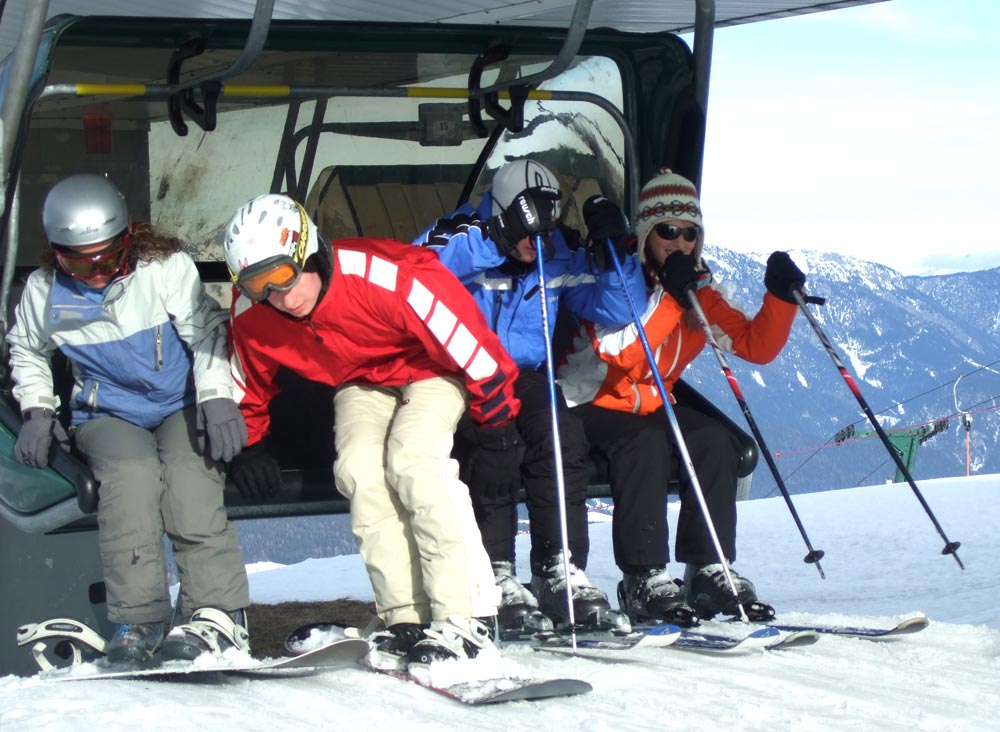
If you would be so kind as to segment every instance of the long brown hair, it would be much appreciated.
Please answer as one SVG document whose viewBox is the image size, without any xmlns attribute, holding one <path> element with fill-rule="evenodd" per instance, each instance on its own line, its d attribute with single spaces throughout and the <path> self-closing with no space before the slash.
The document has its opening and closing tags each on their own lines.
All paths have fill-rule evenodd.
<svg viewBox="0 0 1000 732">
<path fill-rule="evenodd" d="M 129 257 L 132 264 L 166 259 L 171 255 L 183 249 L 183 243 L 175 237 L 157 233 L 147 221 L 132 225 L 131 232 L 131 251 Z M 40 265 L 46 271 L 53 271 L 56 267 L 55 256 L 50 243 L 43 250 L 40 256 Z"/>
</svg>

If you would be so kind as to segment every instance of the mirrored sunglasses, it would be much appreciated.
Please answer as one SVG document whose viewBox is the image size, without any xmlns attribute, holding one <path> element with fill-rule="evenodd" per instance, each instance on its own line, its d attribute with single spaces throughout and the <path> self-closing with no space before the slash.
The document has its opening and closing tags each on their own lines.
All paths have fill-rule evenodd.
<svg viewBox="0 0 1000 732">
<path fill-rule="evenodd" d="M 681 237 L 687 242 L 692 243 L 696 241 L 701 232 L 701 228 L 697 226 L 686 228 L 679 227 L 671 224 L 660 223 L 655 226 L 655 233 L 663 239 L 671 241 L 675 240 Z"/>
<path fill-rule="evenodd" d="M 235 284 L 242 294 L 255 302 L 265 301 L 272 291 L 287 291 L 295 285 L 301 274 L 302 270 L 290 257 L 282 256 L 275 258 L 271 258 L 242 270 Z"/>
<path fill-rule="evenodd" d="M 67 274 L 75 278 L 86 281 L 100 275 L 110 276 L 118 273 L 126 266 L 130 247 L 130 233 L 126 232 L 105 250 L 96 253 L 82 254 L 66 248 L 54 246 L 53 251 L 57 265 Z"/>
</svg>

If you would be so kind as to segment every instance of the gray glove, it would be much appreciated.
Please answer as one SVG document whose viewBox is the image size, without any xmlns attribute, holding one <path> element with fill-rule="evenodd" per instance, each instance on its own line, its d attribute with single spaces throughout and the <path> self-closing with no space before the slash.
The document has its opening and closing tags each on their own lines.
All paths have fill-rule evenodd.
<svg viewBox="0 0 1000 732">
<path fill-rule="evenodd" d="M 198 418 L 198 431 L 207 433 L 208 441 L 211 452 L 211 458 L 216 461 L 230 462 L 246 446 L 248 437 L 245 422 L 237 404 L 231 398 L 215 398 L 207 400 L 199 405 Z"/>
<path fill-rule="evenodd" d="M 69 438 L 62 426 L 54 417 L 53 411 L 47 408 L 35 407 L 27 410 L 14 447 L 14 456 L 17 461 L 36 468 L 46 468 L 49 461 L 49 453 L 53 436 L 63 449 L 68 449 Z"/>
</svg>

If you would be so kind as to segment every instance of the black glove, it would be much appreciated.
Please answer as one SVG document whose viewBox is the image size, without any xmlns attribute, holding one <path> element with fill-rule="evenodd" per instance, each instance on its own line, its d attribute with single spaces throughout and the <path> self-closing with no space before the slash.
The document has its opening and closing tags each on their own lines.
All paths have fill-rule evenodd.
<svg viewBox="0 0 1000 732">
<path fill-rule="evenodd" d="M 445 246 L 453 236 L 468 228 L 474 221 L 470 215 L 459 213 L 452 216 L 439 218 L 428 232 L 423 246 Z"/>
<path fill-rule="evenodd" d="M 473 430 L 476 444 L 476 448 L 469 459 L 468 477 L 471 489 L 481 496 L 495 502 L 518 501 L 521 485 L 521 474 L 520 469 L 525 450 L 525 445 L 513 422 L 501 427 L 476 426 Z"/>
<path fill-rule="evenodd" d="M 602 195 L 595 195 L 586 200 L 582 209 L 582 213 L 589 237 L 589 252 L 599 271 L 606 271 L 614 268 L 609 266 L 607 241 L 612 241 L 616 258 L 622 265 L 628 252 L 629 240 L 629 229 L 627 220 L 621 209 L 614 203 Z"/>
<path fill-rule="evenodd" d="M 243 497 L 248 500 L 261 499 L 274 495 L 282 488 L 282 481 L 279 463 L 269 451 L 266 442 L 262 440 L 244 450 L 233 459 L 229 466 L 229 476 Z"/>
<path fill-rule="evenodd" d="M 690 309 L 692 305 L 687 293 L 695 291 L 701 274 L 696 270 L 697 259 L 692 255 L 686 254 L 681 251 L 675 251 L 667 257 L 663 265 L 656 269 L 657 276 L 665 291 L 673 297 L 685 310 Z"/>
<path fill-rule="evenodd" d="M 792 293 L 803 289 L 806 278 L 805 274 L 797 267 L 786 252 L 776 251 L 769 256 L 766 267 L 764 282 L 766 287 L 769 292 L 783 301 L 795 304 L 795 299 Z"/>
<path fill-rule="evenodd" d="M 69 449 L 69 437 L 50 409 L 39 407 L 27 409 L 14 448 L 14 456 L 17 461 L 36 468 L 44 468 L 48 466 L 51 443 L 54 436 L 61 449 Z"/>
<path fill-rule="evenodd" d="M 515 197 L 504 212 L 489 219 L 487 228 L 489 237 L 503 256 L 510 256 L 516 249 L 520 241 L 529 236 L 550 231 L 556 226 L 557 210 L 560 194 L 556 188 L 545 186 L 526 188 Z"/>
<path fill-rule="evenodd" d="M 230 462 L 247 444 L 247 431 L 244 419 L 237 404 L 231 398 L 215 398 L 207 400 L 199 405 L 197 420 L 197 429 L 201 450 L 205 450 L 204 435 L 207 434 L 212 460 Z"/>
</svg>

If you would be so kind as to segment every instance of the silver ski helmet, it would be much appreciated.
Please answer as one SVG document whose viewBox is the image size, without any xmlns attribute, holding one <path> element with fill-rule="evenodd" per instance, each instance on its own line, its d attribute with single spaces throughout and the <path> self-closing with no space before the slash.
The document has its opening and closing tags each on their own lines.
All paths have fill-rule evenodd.
<svg viewBox="0 0 1000 732">
<path fill-rule="evenodd" d="M 529 158 L 508 162 L 496 172 L 492 182 L 492 215 L 496 216 L 504 212 L 516 196 L 526 189 L 534 187 L 545 186 L 560 190 L 559 180 L 547 167 Z M 555 202 L 554 217 L 559 218 L 561 211 L 559 202 Z"/>
<path fill-rule="evenodd" d="M 77 174 L 63 179 L 54 185 L 46 196 L 42 209 L 43 228 L 50 244 L 69 248 L 82 247 L 110 240 L 129 229 L 128 211 L 124 196 L 119 189 L 104 176 L 95 174 Z"/>
</svg>

